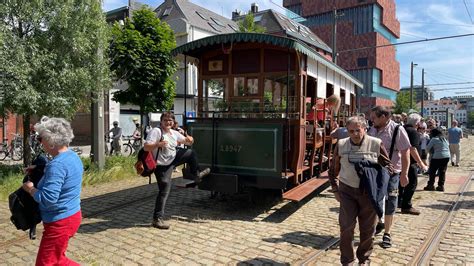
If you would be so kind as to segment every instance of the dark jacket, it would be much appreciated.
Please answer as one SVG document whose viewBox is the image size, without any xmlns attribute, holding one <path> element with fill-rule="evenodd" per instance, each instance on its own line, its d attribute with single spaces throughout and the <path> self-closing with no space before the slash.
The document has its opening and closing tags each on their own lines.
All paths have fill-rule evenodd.
<svg viewBox="0 0 474 266">
<path fill-rule="evenodd" d="M 378 163 L 365 160 L 353 164 L 360 179 L 360 188 L 368 193 L 371 202 L 376 211 L 377 215 L 381 218 L 383 215 L 383 210 L 384 198 L 387 194 L 387 189 L 390 175 L 387 168 Z"/>
<path fill-rule="evenodd" d="M 30 230 L 29 234 L 31 239 L 35 239 L 36 233 L 36 225 L 41 222 L 41 216 L 39 210 L 38 204 L 31 196 L 31 195 L 20 187 L 18 190 L 9 195 L 9 206 L 12 215 L 10 219 L 18 230 Z M 23 182 L 30 181 L 33 183 L 36 188 L 38 183 L 44 175 L 44 169 L 48 161 L 48 159 L 44 156 L 40 155 L 31 164 L 36 166 L 24 177 Z"/>
</svg>

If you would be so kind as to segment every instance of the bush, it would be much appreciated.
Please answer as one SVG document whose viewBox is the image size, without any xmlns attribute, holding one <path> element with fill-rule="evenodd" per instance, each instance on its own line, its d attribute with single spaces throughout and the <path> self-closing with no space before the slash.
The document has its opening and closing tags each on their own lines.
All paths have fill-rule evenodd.
<svg viewBox="0 0 474 266">
<path fill-rule="evenodd" d="M 118 180 L 134 177 L 136 176 L 134 165 L 136 158 L 132 157 L 113 156 L 111 157 L 107 157 L 105 163 L 104 170 L 98 170 L 96 166 L 92 164 L 90 158 L 86 158 L 80 157 L 84 166 L 84 172 L 82 185 L 83 187 Z M 22 165 L 0 165 L 0 200 L 7 200 L 8 195 L 20 187 L 24 176 Z"/>
</svg>

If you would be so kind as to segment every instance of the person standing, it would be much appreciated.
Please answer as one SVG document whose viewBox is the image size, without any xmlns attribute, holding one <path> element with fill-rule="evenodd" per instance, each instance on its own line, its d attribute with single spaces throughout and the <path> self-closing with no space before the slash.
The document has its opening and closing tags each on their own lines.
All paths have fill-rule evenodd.
<svg viewBox="0 0 474 266">
<path fill-rule="evenodd" d="M 113 128 L 108 131 L 108 134 L 112 133 L 112 139 L 110 155 L 112 155 L 114 152 L 115 154 L 116 155 L 121 155 L 121 146 L 122 129 L 117 125 L 119 125 L 118 121 L 114 121 L 113 124 Z"/>
<path fill-rule="evenodd" d="M 395 174 L 391 176 L 388 187 L 387 196 L 385 202 L 385 214 L 384 223 L 380 222 L 377 226 L 378 231 L 384 230 L 384 234 L 382 240 L 382 248 L 389 248 L 392 246 L 391 233 L 391 229 L 393 222 L 393 217 L 395 213 L 398 201 L 398 191 L 399 183 L 404 188 L 408 183 L 408 169 L 410 161 L 409 157 L 411 145 L 407 134 L 405 130 L 402 126 L 396 124 L 391 118 L 391 112 L 385 107 L 381 106 L 377 106 L 372 108 L 370 116 L 374 126 L 369 130 L 369 135 L 381 139 L 385 148 L 388 152 L 395 171 Z"/>
<path fill-rule="evenodd" d="M 450 158 L 450 154 L 448 142 L 440 129 L 436 128 L 431 130 L 431 134 L 432 138 L 428 144 L 427 149 L 430 151 L 432 151 L 430 155 L 431 160 L 428 172 L 429 172 L 429 180 L 427 185 L 423 190 L 431 191 L 436 190 L 439 191 L 444 191 L 444 186 L 447 167 Z M 436 173 L 438 173 L 439 177 L 438 181 L 438 185 L 435 190 L 434 185 L 435 181 Z"/>
<path fill-rule="evenodd" d="M 421 154 L 420 156 L 422 160 L 425 165 L 428 165 L 427 160 L 428 156 L 428 152 L 426 148 L 428 143 L 430 139 L 430 136 L 426 133 L 427 125 L 425 122 L 421 122 L 417 130 L 420 138 L 420 144 Z"/>
<path fill-rule="evenodd" d="M 418 166 L 425 171 L 427 170 L 427 166 L 423 162 L 419 154 L 420 148 L 420 138 L 417 129 L 419 124 L 421 120 L 421 116 L 416 113 L 411 113 L 407 118 L 407 120 L 404 126 L 411 145 L 410 152 L 410 163 L 408 171 L 408 175 L 409 183 L 404 187 L 399 184 L 398 205 L 401 209 L 401 213 L 406 214 L 419 215 L 420 211 L 416 209 L 412 206 L 412 198 L 416 190 L 418 177 L 417 174 L 418 170 Z"/>
<path fill-rule="evenodd" d="M 35 125 L 35 129 L 38 134 L 37 140 L 42 144 L 45 151 L 54 158 L 45 166 L 44 175 L 35 188 L 31 181 L 25 182 L 22 186 L 24 190 L 28 192 L 38 204 L 43 223 L 44 229 L 36 260 L 36 265 L 80 265 L 65 256 L 70 238 L 74 236 L 80 225 L 82 217 L 81 213 L 80 198 L 83 169 L 83 165 L 81 160 L 77 154 L 68 148 L 69 144 L 74 137 L 74 135 L 69 122 L 62 118 L 52 118 L 44 117 Z"/>
<path fill-rule="evenodd" d="M 451 124 L 451 128 L 448 129 L 448 135 L 449 147 L 451 159 L 451 165 L 454 166 L 459 167 L 460 155 L 460 142 L 463 137 L 463 133 L 461 128 L 458 127 L 458 122 L 454 119 Z M 453 160 L 455 156 L 456 160 Z"/>
<path fill-rule="evenodd" d="M 207 168 L 202 171 L 199 170 L 199 166 L 196 155 L 192 149 L 176 149 L 181 144 L 192 145 L 194 141 L 193 137 L 189 135 L 185 136 L 177 131 L 172 129 L 175 119 L 174 115 L 170 112 L 166 112 L 161 115 L 161 119 L 160 127 L 153 128 L 148 135 L 144 147 L 144 151 L 152 151 L 153 155 L 157 162 L 154 174 L 157 180 L 159 191 L 156 201 L 153 216 L 152 226 L 161 229 L 169 229 L 170 225 L 164 220 L 164 213 L 165 207 L 171 188 L 171 180 L 172 172 L 175 167 L 185 163 L 189 166 L 190 177 L 194 179 L 195 183 L 199 183 L 201 179 L 210 173 L 210 169 Z"/>
<path fill-rule="evenodd" d="M 377 219 L 377 214 L 368 192 L 368 188 L 364 187 L 353 163 L 360 162 L 364 160 L 376 163 L 385 161 L 385 165 L 390 165 L 386 151 L 380 139 L 366 135 L 366 120 L 356 116 L 348 118 L 346 125 L 349 134 L 349 138 L 340 139 L 336 147 L 329 174 L 331 185 L 337 201 L 340 202 L 339 220 L 340 228 L 340 261 L 342 265 L 350 265 L 355 261 L 353 246 L 354 230 L 357 220 L 359 221 L 360 241 L 356 254 L 360 264 L 368 263 L 371 254 L 373 250 L 374 237 L 373 236 Z"/>
</svg>

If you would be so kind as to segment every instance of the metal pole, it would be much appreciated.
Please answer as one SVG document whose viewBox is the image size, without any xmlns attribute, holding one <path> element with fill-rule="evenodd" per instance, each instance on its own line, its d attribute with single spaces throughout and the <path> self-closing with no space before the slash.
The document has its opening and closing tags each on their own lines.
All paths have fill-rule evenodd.
<svg viewBox="0 0 474 266">
<path fill-rule="evenodd" d="M 185 67 L 184 74 L 184 111 L 183 122 L 183 126 L 186 127 L 187 115 L 186 111 L 187 107 L 187 87 L 188 89 L 187 82 L 187 74 L 188 76 L 187 69 L 187 57 L 188 56 L 184 55 L 184 69 Z"/>
<path fill-rule="evenodd" d="M 424 71 L 424 67 L 422 70 L 422 76 L 421 93 L 422 98 L 421 101 L 421 115 L 423 118 L 424 114 L 424 100 L 425 96 L 423 95 L 425 95 L 424 80 L 424 76 L 425 72 Z"/>
<path fill-rule="evenodd" d="M 413 107 L 413 103 L 412 105 L 413 99 L 413 70 L 414 66 L 413 61 L 411 63 L 410 74 L 411 72 L 410 77 L 410 106 L 411 110 Z"/>
<path fill-rule="evenodd" d="M 336 37 L 337 31 L 337 9 L 335 9 L 334 12 L 333 17 L 334 15 L 333 22 L 333 34 L 332 51 L 332 58 L 334 63 L 337 64 L 337 35 Z"/>
</svg>

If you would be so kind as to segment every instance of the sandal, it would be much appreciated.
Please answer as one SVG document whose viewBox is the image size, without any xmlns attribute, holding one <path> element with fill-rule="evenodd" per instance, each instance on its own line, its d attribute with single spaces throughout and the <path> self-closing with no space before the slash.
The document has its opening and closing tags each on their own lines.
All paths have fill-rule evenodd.
<svg viewBox="0 0 474 266">
<path fill-rule="evenodd" d="M 382 240 L 381 246 L 385 249 L 390 248 L 392 247 L 392 243 L 390 234 L 386 233 L 384 233 Z"/>
</svg>

